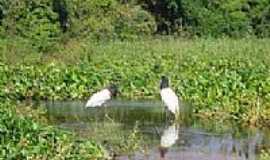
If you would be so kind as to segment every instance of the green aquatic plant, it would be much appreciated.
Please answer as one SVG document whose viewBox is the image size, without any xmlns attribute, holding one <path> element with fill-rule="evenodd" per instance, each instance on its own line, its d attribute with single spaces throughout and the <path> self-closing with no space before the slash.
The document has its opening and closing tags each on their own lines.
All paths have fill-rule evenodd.
<svg viewBox="0 0 270 160">
<path fill-rule="evenodd" d="M 123 139 L 121 145 L 120 143 L 121 150 L 125 153 L 130 153 L 128 154 L 134 153 L 134 152 L 139 150 L 143 148 L 141 148 L 142 142 L 142 136 L 138 127 L 139 123 L 137 121 L 133 128 L 128 135 L 127 138 Z"/>
<path fill-rule="evenodd" d="M 269 110 L 270 92 L 269 54 L 268 39 L 242 39 L 238 40 L 226 39 L 199 39 L 195 40 L 169 39 L 147 39 L 140 41 L 131 41 L 123 42 L 119 41 L 107 42 L 102 43 L 81 41 L 77 47 L 73 50 L 76 56 L 72 56 L 68 48 L 60 48 L 60 52 L 50 55 L 44 56 L 43 59 L 36 59 L 36 62 L 30 61 L 24 63 L 10 64 L 8 60 L 3 60 L 0 66 L 0 85 L 1 89 L 0 96 L 6 98 L 17 100 L 33 99 L 34 100 L 46 100 L 87 99 L 90 95 L 113 82 L 118 83 L 122 98 L 137 99 L 160 99 L 158 87 L 161 75 L 168 75 L 175 91 L 182 101 L 187 101 L 191 103 L 193 112 L 200 117 L 215 119 L 220 121 L 227 120 L 240 121 L 250 125 L 261 126 L 266 126 L 268 121 L 267 116 Z M 61 61 L 64 54 L 70 54 L 70 57 L 66 57 L 65 61 Z M 8 54 L 4 54 L 4 57 L 8 58 Z M 259 99 L 260 105 L 256 105 Z"/>
<path fill-rule="evenodd" d="M 1 102 L 0 107 L 0 134 L 1 132 L 0 140 L 1 138 L 0 147 L 0 157 L 6 159 L 73 159 L 100 159 L 104 157 L 104 149 L 100 146 L 89 140 L 84 139 L 84 140 L 76 138 L 72 133 L 65 131 L 43 124 L 40 122 L 35 122 L 34 118 L 23 113 L 17 112 L 14 103 L 10 102 Z"/>
</svg>

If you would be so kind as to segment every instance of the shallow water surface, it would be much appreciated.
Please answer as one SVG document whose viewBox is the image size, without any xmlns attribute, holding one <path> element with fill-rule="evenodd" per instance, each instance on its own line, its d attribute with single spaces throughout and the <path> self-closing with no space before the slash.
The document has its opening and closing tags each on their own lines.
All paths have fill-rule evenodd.
<svg viewBox="0 0 270 160">
<path fill-rule="evenodd" d="M 61 102 L 47 102 L 43 105 L 48 109 L 48 116 L 52 123 L 62 128 L 72 130 L 82 137 L 90 137 L 97 141 L 103 145 L 108 147 L 111 152 L 118 152 L 116 150 L 123 150 L 122 154 L 115 155 L 115 159 L 122 160 L 126 160 L 130 159 L 137 160 L 156 160 L 160 159 L 177 160 L 255 160 L 260 150 L 268 147 L 268 138 L 267 134 L 258 130 L 240 129 L 235 126 L 225 127 L 225 125 L 212 123 L 207 125 L 203 125 L 197 120 L 192 118 L 192 114 L 189 113 L 188 109 L 182 109 L 183 115 L 182 123 L 176 123 L 169 119 L 169 115 L 165 111 L 163 105 L 158 101 L 126 101 L 114 100 L 106 104 L 105 107 L 91 108 L 84 108 L 84 102 L 79 101 Z M 105 144 L 117 144 L 118 149 L 111 147 Z M 183 108 L 187 108 L 191 106 L 183 106 Z M 140 136 L 134 136 L 133 132 Z"/>
</svg>

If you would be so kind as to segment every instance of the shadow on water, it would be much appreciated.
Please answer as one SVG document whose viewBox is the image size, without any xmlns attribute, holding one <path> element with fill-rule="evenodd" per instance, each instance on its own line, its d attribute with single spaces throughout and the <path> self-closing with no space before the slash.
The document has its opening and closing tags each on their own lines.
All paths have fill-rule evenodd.
<svg viewBox="0 0 270 160">
<path fill-rule="evenodd" d="M 60 127 L 74 131 L 82 137 L 90 137 L 102 144 L 108 143 L 112 145 L 117 144 L 118 148 L 111 148 L 112 152 L 118 152 L 122 154 L 117 156 L 114 159 L 125 160 L 130 159 L 139 160 L 143 159 L 152 160 L 162 159 L 177 160 L 181 159 L 186 160 L 255 160 L 259 151 L 268 144 L 268 136 L 261 131 L 240 130 L 236 127 L 223 129 L 223 125 L 215 126 L 214 124 L 204 125 L 200 125 L 200 122 L 193 118 L 188 110 L 183 110 L 183 123 L 172 123 L 167 117 L 162 103 L 155 101 L 126 101 L 114 100 L 105 105 L 107 107 L 93 108 L 84 108 L 84 102 L 79 101 L 61 102 L 45 102 L 44 105 L 48 111 L 48 116 L 51 122 Z M 138 140 L 132 140 L 132 135 L 135 126 Z"/>
</svg>

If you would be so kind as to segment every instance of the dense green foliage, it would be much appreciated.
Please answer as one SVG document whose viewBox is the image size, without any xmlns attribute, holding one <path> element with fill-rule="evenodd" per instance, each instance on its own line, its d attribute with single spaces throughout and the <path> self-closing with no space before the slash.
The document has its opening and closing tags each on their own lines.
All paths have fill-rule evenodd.
<svg viewBox="0 0 270 160">
<path fill-rule="evenodd" d="M 103 149 L 99 146 L 88 140 L 80 140 L 70 133 L 59 130 L 52 127 L 49 127 L 39 123 L 33 121 L 31 117 L 30 113 L 35 117 L 41 118 L 37 116 L 38 112 L 27 112 L 27 116 L 18 114 L 17 110 L 14 104 L 6 102 L 1 101 L 0 108 L 0 134 L 1 132 L 0 141 L 0 157 L 4 159 L 97 159 L 103 157 L 104 153 Z"/>
<path fill-rule="evenodd" d="M 63 40 L 76 37 L 92 37 L 100 39 L 109 38 L 132 38 L 136 35 L 147 35 L 152 34 L 155 30 L 155 22 L 153 17 L 149 13 L 145 11 L 138 5 L 123 5 L 115 0 L 105 0 L 101 1 L 97 0 L 74 0 L 66 2 L 62 0 L 1 0 L 0 3 L 0 30 L 3 36 L 17 36 L 29 39 L 32 45 L 39 51 L 47 52 L 55 49 L 54 45 L 62 39 Z"/>
<path fill-rule="evenodd" d="M 159 97 L 159 93 L 158 88 L 160 76 L 166 74 L 171 80 L 172 86 L 183 100 L 194 103 L 194 112 L 199 112 L 208 116 L 219 116 L 219 112 L 223 114 L 225 119 L 243 120 L 250 124 L 255 125 L 259 122 L 268 125 L 269 119 L 267 118 L 269 113 L 270 91 L 269 56 L 269 40 L 247 39 L 240 40 L 222 39 L 194 40 L 185 41 L 180 39 L 176 40 L 175 39 L 155 40 L 151 39 L 132 43 L 128 42 L 121 42 L 95 43 L 95 45 L 87 45 L 93 42 L 81 42 L 73 52 L 76 56 L 72 56 L 72 54 L 64 59 L 65 55 L 70 52 L 69 48 L 64 49 L 57 53 L 43 57 L 42 59 L 37 58 L 30 64 L 21 64 L 7 65 L 5 61 L 0 67 L 1 79 L 1 96 L 13 99 L 86 99 L 89 95 L 113 82 L 119 84 L 122 98 L 150 98 Z M 51 61 L 55 54 L 60 59 L 53 58 L 54 63 Z M 60 63 L 64 60 L 66 64 Z"/>
<path fill-rule="evenodd" d="M 179 35 L 184 36 L 211 36 L 218 37 L 222 36 L 243 37 L 250 35 L 255 35 L 259 37 L 269 37 L 270 33 L 270 0 L 220 0 L 216 1 L 206 0 L 185 1 L 179 0 L 166 0 L 162 1 L 154 0 L 132 0 L 122 4 L 120 0 L 73 0 L 69 1 L 65 0 L 0 0 L 0 32 L 2 36 L 18 36 L 30 39 L 33 46 L 40 51 L 47 52 L 54 49 L 55 43 L 73 38 L 89 37 L 97 39 L 132 39 L 139 36 L 146 35 L 150 35 L 154 33 L 162 33 Z"/>
<path fill-rule="evenodd" d="M 157 18 L 158 26 L 160 32 L 166 31 L 168 33 L 176 33 L 184 35 L 215 36 L 219 36 L 226 35 L 236 37 L 241 37 L 247 35 L 256 35 L 262 37 L 269 37 L 270 29 L 270 10 L 269 8 L 270 4 L 270 0 L 219 0 L 215 1 L 209 0 L 196 0 L 192 1 L 176 0 L 163 0 L 165 1 L 153 0 L 150 1 L 146 0 L 137 0 Z"/>
<path fill-rule="evenodd" d="M 10 159 L 59 159 L 63 158 L 72 159 L 92 159 L 101 157 L 103 153 L 101 148 L 88 140 L 82 142 L 69 133 L 64 132 L 37 122 L 36 118 L 17 114 L 15 104 L 4 103 L 1 99 L 14 101 L 27 99 L 42 100 L 86 99 L 93 93 L 113 82 L 119 85 L 121 93 L 121 98 L 158 98 L 160 76 L 165 74 L 170 78 L 172 86 L 182 100 L 190 102 L 194 105 L 193 112 L 199 116 L 208 117 L 221 121 L 229 119 L 249 125 L 270 127 L 270 72 L 269 63 L 270 39 L 255 39 L 251 36 L 264 37 L 270 37 L 270 0 L 196 0 L 192 1 L 176 0 L 53 0 L 0 0 L 0 112 L 1 158 Z M 217 37 L 227 36 L 234 37 L 246 37 L 240 40 L 224 39 L 198 39 L 193 40 L 175 39 L 147 39 L 148 35 L 158 34 L 162 33 L 186 37 L 196 36 Z M 128 142 L 126 150 L 136 146 Z M 262 158 L 267 159 L 269 156 L 266 151 Z M 127 43 L 118 41 L 128 39 Z"/>
<path fill-rule="evenodd" d="M 70 11 L 71 27 L 72 36 L 87 36 L 92 35 L 95 37 L 100 39 L 105 38 L 131 38 L 136 35 L 148 35 L 154 32 L 155 28 L 155 24 L 154 20 L 150 14 L 143 10 L 137 5 L 123 5 L 119 4 L 116 0 L 105 0 L 101 1 L 97 0 L 74 0 L 71 2 L 67 3 Z"/>
<path fill-rule="evenodd" d="M 60 32 L 57 15 L 52 9 L 51 4 L 52 6 L 52 1 L 50 0 L 26 1 L 28 0 L 23 1 L 19 0 L 1 1 L 4 14 L 2 21 L 2 29 L 3 35 L 16 35 L 24 38 L 31 39 L 31 44 L 39 50 L 44 51 L 53 46 L 53 45 L 60 35 Z"/>
</svg>

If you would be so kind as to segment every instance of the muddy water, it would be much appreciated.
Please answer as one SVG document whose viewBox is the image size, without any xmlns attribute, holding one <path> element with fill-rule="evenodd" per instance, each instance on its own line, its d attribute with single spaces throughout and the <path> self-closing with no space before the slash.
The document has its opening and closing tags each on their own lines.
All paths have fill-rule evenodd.
<svg viewBox="0 0 270 160">
<path fill-rule="evenodd" d="M 182 112 L 183 119 L 181 123 L 173 122 L 165 112 L 161 103 L 157 101 L 124 101 L 116 100 L 107 103 L 105 107 L 95 108 L 84 108 L 84 102 L 79 101 L 61 102 L 47 102 L 43 104 L 48 110 L 48 116 L 52 123 L 60 127 L 74 131 L 81 137 L 89 137 L 105 146 L 108 144 L 115 144 L 119 148 L 107 147 L 112 152 L 121 152 L 118 150 L 124 150 L 121 154 L 117 154 L 114 159 L 125 160 L 131 159 L 136 160 L 156 160 L 160 159 L 177 160 L 256 160 L 260 150 L 268 147 L 268 134 L 259 130 L 243 129 L 233 125 L 210 123 L 206 124 L 202 123 L 198 120 L 193 118 L 189 111 L 190 106 L 184 106 Z M 133 132 L 135 127 L 141 142 L 135 143 L 136 139 L 131 142 L 127 140 Z"/>
</svg>

